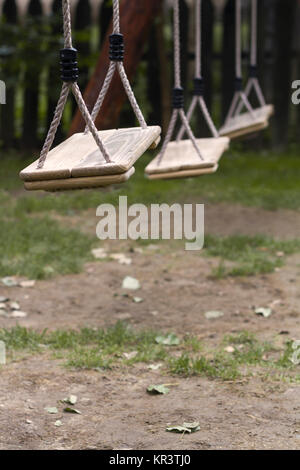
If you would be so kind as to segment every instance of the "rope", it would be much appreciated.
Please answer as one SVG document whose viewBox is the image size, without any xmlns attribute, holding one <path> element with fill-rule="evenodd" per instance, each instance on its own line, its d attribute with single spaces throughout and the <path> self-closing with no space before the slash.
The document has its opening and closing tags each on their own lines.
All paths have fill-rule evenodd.
<svg viewBox="0 0 300 470">
<path fill-rule="evenodd" d="M 251 56 L 250 61 L 251 67 L 256 68 L 257 66 L 257 36 L 258 14 L 258 5 L 257 0 L 251 0 Z M 262 90 L 257 77 L 250 77 L 248 81 L 247 85 L 245 89 L 245 94 L 248 99 L 252 90 L 254 89 L 258 100 L 261 107 L 265 107 L 266 103 Z M 236 111 L 239 115 L 243 107 L 243 102 L 240 103 Z"/>
<path fill-rule="evenodd" d="M 202 0 L 196 0 L 195 23 L 195 78 L 198 79 L 202 79 L 202 13 Z M 201 111 L 213 137 L 218 139 L 219 134 L 214 124 L 205 102 L 203 96 L 194 96 L 187 114 L 188 123 L 190 123 L 197 104 L 199 104 Z M 177 137 L 178 142 L 182 139 L 185 133 L 185 127 L 182 125 Z"/>
<path fill-rule="evenodd" d="M 202 78 L 202 23 L 202 0 L 196 0 L 196 9 L 195 13 L 196 17 L 196 45 L 195 52 L 196 56 L 195 61 L 195 77 L 198 78 Z"/>
<path fill-rule="evenodd" d="M 180 17 L 179 0 L 175 0 L 174 3 L 174 60 L 175 82 L 175 88 L 180 88 L 181 86 L 181 67 L 180 56 L 181 52 L 180 47 Z"/>
<path fill-rule="evenodd" d="M 124 68 L 123 61 L 115 62 L 111 61 L 108 71 L 101 90 L 95 104 L 91 115 L 94 123 L 100 111 L 112 81 L 114 74 L 117 69 L 123 85 L 132 108 L 135 114 L 140 125 L 143 129 L 147 129 L 147 124 L 144 117 L 142 112 L 138 104 L 132 89 Z M 120 13 L 119 0 L 113 0 L 113 34 L 120 34 Z M 85 132 L 88 133 L 88 129 L 86 126 Z"/>
<path fill-rule="evenodd" d="M 66 104 L 70 89 L 68 84 L 64 83 L 61 92 L 59 100 L 55 111 L 54 116 L 49 129 L 47 136 L 40 154 L 38 165 L 37 169 L 42 169 L 46 160 L 47 156 L 54 141 L 57 130 L 62 118 L 63 112 Z"/>
<path fill-rule="evenodd" d="M 235 22 L 236 34 L 236 41 L 235 39 L 236 47 L 236 80 L 238 81 L 242 79 L 242 9 L 241 0 L 236 0 L 236 18 Z M 225 127 L 231 118 L 239 116 L 244 106 L 250 114 L 253 120 L 255 119 L 255 115 L 252 107 L 246 94 L 244 90 L 235 91 L 234 95 L 229 111 L 225 120 Z M 252 39 L 256 34 L 256 28 L 252 30 Z"/>
<path fill-rule="evenodd" d="M 242 75 L 242 46 L 241 31 L 242 13 L 241 4 L 241 0 L 236 0 L 236 77 L 241 79 Z"/>
<path fill-rule="evenodd" d="M 251 19 L 251 65 L 256 67 L 257 63 L 257 31 L 258 15 L 257 4 L 257 0 L 252 0 Z"/>
<path fill-rule="evenodd" d="M 159 166 L 165 154 L 167 147 L 170 142 L 173 135 L 178 117 L 180 117 L 184 131 L 187 132 L 188 136 L 191 141 L 196 152 L 201 161 L 203 158 L 201 154 L 194 135 L 184 111 L 182 108 L 178 109 L 175 108 L 173 111 L 168 130 L 160 153 L 158 157 L 157 164 Z M 181 54 L 180 45 L 180 15 L 179 0 L 174 0 L 174 12 L 173 17 L 174 33 L 173 31 L 174 39 L 174 75 L 175 89 L 181 89 L 181 69 L 180 52 Z M 178 138 L 176 141 L 178 142 Z"/>
<path fill-rule="evenodd" d="M 117 67 L 115 62 L 111 62 L 109 66 L 109 69 L 105 79 L 104 83 L 93 109 L 91 115 L 93 121 L 94 123 L 96 119 L 102 106 L 107 93 L 113 78 L 115 72 Z M 90 130 L 86 126 L 85 132 L 86 134 Z"/>
<path fill-rule="evenodd" d="M 37 167 L 38 169 L 42 169 L 44 165 L 55 138 L 56 133 L 61 121 L 63 113 L 67 100 L 70 91 L 72 91 L 78 105 L 80 111 L 89 129 L 90 130 L 97 145 L 104 157 L 107 163 L 110 163 L 110 158 L 104 145 L 100 138 L 97 130 L 92 120 L 84 101 L 77 83 L 64 82 L 62 88 L 59 100 L 44 144 L 40 156 Z M 70 0 L 63 0 L 62 6 L 64 37 L 64 46 L 67 50 L 72 48 L 72 34 L 71 17 Z"/>
</svg>

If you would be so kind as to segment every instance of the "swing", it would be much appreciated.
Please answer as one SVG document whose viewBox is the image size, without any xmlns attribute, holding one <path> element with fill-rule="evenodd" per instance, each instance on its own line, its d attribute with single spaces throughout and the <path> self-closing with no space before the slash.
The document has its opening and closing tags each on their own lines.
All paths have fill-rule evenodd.
<svg viewBox="0 0 300 470">
<path fill-rule="evenodd" d="M 27 190 L 39 190 L 54 191 L 102 187 L 127 181 L 135 172 L 133 165 L 144 154 L 147 149 L 156 147 L 160 140 L 161 130 L 159 126 L 148 127 L 136 100 L 127 77 L 123 64 L 124 54 L 124 41 L 123 36 L 120 32 L 120 23 L 119 0 L 113 0 L 113 33 L 110 37 L 110 65 L 106 78 L 91 115 L 86 106 L 78 86 L 77 52 L 72 46 L 72 38 L 70 4 L 70 0 L 63 0 L 64 40 L 65 44 L 61 54 L 62 77 L 63 85 L 57 108 L 39 159 L 21 172 L 20 176 Z M 97 131 L 94 123 L 99 112 L 116 70 L 118 71 L 129 100 L 141 127 L 134 128 Z M 50 151 L 59 125 L 61 121 L 64 108 L 70 91 L 72 91 L 86 124 L 85 132 L 75 134 L 65 141 Z"/>
<path fill-rule="evenodd" d="M 234 96 L 224 125 L 220 130 L 220 135 L 229 137 L 232 139 L 240 137 L 260 131 L 268 127 L 270 118 L 274 113 L 274 109 L 273 105 L 267 105 L 257 77 L 257 25 L 258 21 L 257 6 L 257 0 L 252 0 L 251 39 L 251 55 L 250 76 L 246 87 L 244 91 L 242 85 L 242 65 L 241 58 L 242 54 L 241 47 L 241 19 L 242 15 L 241 6 L 241 0 L 236 0 L 236 79 Z M 249 101 L 250 94 L 253 89 L 255 91 L 260 107 L 253 109 Z M 246 107 L 246 112 L 242 113 L 243 107 Z"/>
<path fill-rule="evenodd" d="M 194 96 L 189 110 L 186 116 L 184 110 L 183 89 L 181 88 L 180 69 L 180 38 L 179 5 L 177 0 L 174 6 L 174 36 L 175 58 L 175 88 L 173 91 L 173 113 L 167 134 L 161 152 L 146 168 L 146 176 L 150 179 L 167 179 L 193 177 L 216 172 L 218 168 L 218 163 L 222 155 L 229 145 L 229 138 L 219 136 L 206 106 L 203 96 L 204 89 L 201 71 L 201 23 L 202 1 L 196 0 L 196 72 Z M 190 127 L 190 120 L 198 103 L 213 136 L 212 138 L 200 139 L 196 139 Z M 182 126 L 175 141 L 171 141 L 178 115 L 182 118 Z M 182 139 L 187 132 L 189 139 L 183 141 Z"/>
</svg>

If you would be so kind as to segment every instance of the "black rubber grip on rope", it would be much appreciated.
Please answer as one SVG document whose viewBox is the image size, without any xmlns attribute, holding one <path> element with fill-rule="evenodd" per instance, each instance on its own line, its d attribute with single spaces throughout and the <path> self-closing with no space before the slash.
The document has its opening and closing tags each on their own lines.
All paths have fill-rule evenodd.
<svg viewBox="0 0 300 470">
<path fill-rule="evenodd" d="M 78 53 L 76 49 L 72 48 L 65 48 L 60 51 L 61 78 L 65 82 L 73 82 L 73 83 L 77 81 L 79 76 L 79 72 L 77 58 Z"/>
<path fill-rule="evenodd" d="M 236 77 L 235 80 L 235 91 L 237 92 L 241 92 L 243 89 L 243 81 L 241 77 Z"/>
<path fill-rule="evenodd" d="M 249 67 L 249 74 L 250 78 L 257 78 L 258 74 L 258 70 L 257 66 L 251 65 Z"/>
<path fill-rule="evenodd" d="M 173 105 L 173 109 L 183 109 L 184 107 L 184 89 L 181 87 L 177 88 L 174 88 L 173 91 L 173 101 L 172 99 Z"/>
<path fill-rule="evenodd" d="M 194 81 L 194 96 L 204 96 L 204 82 L 203 78 L 195 78 Z"/>
<path fill-rule="evenodd" d="M 111 34 L 109 38 L 110 47 L 109 56 L 110 60 L 114 62 L 122 62 L 124 59 L 124 53 L 125 49 L 124 44 L 124 36 L 121 34 Z"/>
</svg>

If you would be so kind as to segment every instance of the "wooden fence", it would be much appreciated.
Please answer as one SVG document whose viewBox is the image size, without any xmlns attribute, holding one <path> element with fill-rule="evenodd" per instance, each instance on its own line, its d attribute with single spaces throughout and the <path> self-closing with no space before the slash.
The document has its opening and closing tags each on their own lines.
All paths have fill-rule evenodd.
<svg viewBox="0 0 300 470">
<path fill-rule="evenodd" d="M 35 149 L 41 145 L 54 110 L 60 87 L 58 68 L 58 51 L 61 46 L 60 0 L 0 0 L 0 15 L 2 19 L 0 27 L 0 79 L 5 81 L 7 89 L 7 104 L 0 107 L 0 144 L 2 148 Z M 263 144 L 270 143 L 277 148 L 283 148 L 291 141 L 300 141 L 298 130 L 300 115 L 297 108 L 291 105 L 291 82 L 300 74 L 299 45 L 296 34 L 300 19 L 298 0 L 260 0 L 259 5 L 259 25 L 260 61 L 259 72 L 268 101 L 274 102 L 277 111 L 271 131 L 264 136 Z M 203 46 L 207 101 L 215 116 L 218 124 L 222 122 L 232 96 L 234 81 L 234 0 L 204 0 Z M 170 36 L 171 17 L 170 12 L 171 0 L 166 0 L 161 15 L 162 21 L 156 21 L 135 80 L 135 90 L 150 124 L 162 124 L 165 129 L 170 113 L 170 97 L 172 84 L 172 42 Z M 80 52 L 81 88 L 85 88 L 98 56 L 111 16 L 111 2 L 104 0 L 71 0 L 75 42 Z M 181 0 L 181 24 L 183 82 L 188 95 L 192 85 L 194 52 L 192 31 L 194 18 L 193 0 Z M 69 127 L 75 107 L 71 101 L 64 118 L 64 125 L 56 139 L 61 139 Z M 126 105 L 120 117 L 120 124 L 133 125 L 135 119 Z M 244 45 L 245 73 L 249 57 L 248 39 Z M 249 0 L 244 0 L 245 21 L 249 19 Z M 263 142 L 261 136 L 254 144 Z M 162 57 L 162 45 L 166 55 Z M 245 37 L 249 37 L 245 27 Z"/>
</svg>

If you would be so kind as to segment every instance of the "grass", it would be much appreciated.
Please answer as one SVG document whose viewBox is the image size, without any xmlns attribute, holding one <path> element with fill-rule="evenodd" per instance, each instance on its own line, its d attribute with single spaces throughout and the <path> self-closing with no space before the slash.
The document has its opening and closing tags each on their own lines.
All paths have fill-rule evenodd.
<svg viewBox="0 0 300 470">
<path fill-rule="evenodd" d="M 12 153 L 1 161 L 0 188 L 0 225 L 0 276 L 20 275 L 35 279 L 41 279 L 56 275 L 80 272 L 84 263 L 91 259 L 91 249 L 97 239 L 70 228 L 54 219 L 55 212 L 70 216 L 90 208 L 95 209 L 101 203 L 118 204 L 119 195 L 128 195 L 128 203 L 193 202 L 217 202 L 226 201 L 274 209 L 284 208 L 299 209 L 300 204 L 298 175 L 300 167 L 300 160 L 296 151 L 285 155 L 244 153 L 234 149 L 224 157 L 220 170 L 216 175 L 181 181 L 147 181 L 143 174 L 143 166 L 151 158 L 149 154 L 138 162 L 136 176 L 122 187 L 101 191 L 79 191 L 61 194 L 25 194 L 17 175 L 19 171 L 26 163 Z M 208 256 L 220 258 L 219 264 L 212 272 L 212 277 L 221 278 L 229 276 L 246 276 L 269 273 L 284 264 L 284 257 L 279 257 L 275 254 L 280 251 L 287 255 L 300 251 L 300 239 L 283 242 L 262 236 L 252 237 L 239 236 L 223 238 L 208 236 L 206 238 L 205 252 Z"/>
<path fill-rule="evenodd" d="M 67 274 L 80 272 L 84 263 L 91 258 L 91 248 L 94 241 L 91 236 L 83 235 L 81 232 L 64 227 L 49 217 L 45 217 L 31 218 L 24 215 L 18 218 L 12 217 L 0 218 L 1 227 L 0 236 L 0 276 L 7 276 L 16 275 L 25 276 L 32 279 L 41 279 L 50 277 L 59 274 Z"/>
<path fill-rule="evenodd" d="M 153 153 L 149 153 L 136 164 L 137 173 L 129 182 L 117 190 L 95 191 L 83 191 L 54 195 L 36 195 L 30 194 L 25 197 L 17 198 L 16 203 L 20 211 L 29 213 L 53 210 L 67 214 L 71 211 L 79 211 L 97 207 L 101 202 L 117 204 L 119 195 L 128 195 L 129 204 L 138 202 L 148 204 L 155 202 L 187 202 L 191 201 L 204 202 L 225 202 L 238 203 L 248 206 L 255 206 L 273 210 L 281 208 L 299 209 L 300 205 L 298 176 L 300 168 L 299 151 L 295 149 L 283 154 L 244 151 L 241 147 L 233 145 L 232 149 L 223 158 L 219 170 L 216 174 L 194 179 L 167 181 L 149 181 L 144 178 L 143 170 L 147 163 L 153 157 Z M 21 189 L 22 185 L 18 178 L 18 173 L 28 162 L 13 154 L 1 161 L 0 188 L 9 191 Z"/>
<path fill-rule="evenodd" d="M 218 237 L 207 235 L 205 242 L 205 256 L 221 258 L 219 264 L 212 272 L 212 277 L 217 278 L 224 278 L 228 276 L 252 276 L 274 272 L 275 269 L 283 266 L 284 262 L 286 256 L 300 252 L 300 239 L 283 241 L 275 240 L 274 238 L 261 235 L 251 237 L 239 235 L 226 237 Z M 230 262 L 230 266 L 226 266 L 226 262 Z"/>
<path fill-rule="evenodd" d="M 290 361 L 293 351 L 291 341 L 287 341 L 284 351 L 279 351 L 269 342 L 258 340 L 253 334 L 246 331 L 235 335 L 225 336 L 217 348 L 212 349 L 202 343 L 195 337 L 190 335 L 180 339 L 180 344 L 176 346 L 168 346 L 156 343 L 156 339 L 159 333 L 151 330 L 138 331 L 119 321 L 113 326 L 106 329 L 86 328 L 77 331 L 73 330 L 59 330 L 50 332 L 46 330 L 39 332 L 18 326 L 11 329 L 0 329 L 0 340 L 5 342 L 10 360 L 18 359 L 18 353 L 37 354 L 51 350 L 53 359 L 62 359 L 64 367 L 79 369 L 109 369 L 132 366 L 137 363 L 151 364 L 157 362 L 162 362 L 164 372 L 185 377 L 194 376 L 203 376 L 211 379 L 232 380 L 251 375 L 253 371 L 259 367 L 264 370 L 262 376 L 269 376 L 272 371 L 276 373 L 276 377 L 297 381 L 299 375 L 294 375 L 298 368 Z M 234 353 L 226 352 L 225 345 L 230 345 L 234 347 Z M 272 357 L 266 361 L 266 355 L 271 353 Z M 127 355 L 132 352 L 132 357 Z"/>
</svg>

